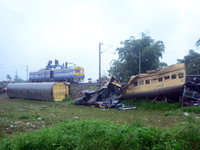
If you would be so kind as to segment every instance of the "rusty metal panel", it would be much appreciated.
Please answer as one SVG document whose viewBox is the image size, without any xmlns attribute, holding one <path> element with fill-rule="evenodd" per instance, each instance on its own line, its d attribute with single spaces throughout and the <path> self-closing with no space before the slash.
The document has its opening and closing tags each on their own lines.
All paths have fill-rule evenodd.
<svg viewBox="0 0 200 150">
<path fill-rule="evenodd" d="M 22 98 L 31 99 L 42 100 L 46 100 L 48 101 L 53 100 L 53 92 L 52 92 L 55 82 L 51 82 L 47 83 L 9 83 L 7 87 L 7 95 L 11 98 Z"/>
</svg>

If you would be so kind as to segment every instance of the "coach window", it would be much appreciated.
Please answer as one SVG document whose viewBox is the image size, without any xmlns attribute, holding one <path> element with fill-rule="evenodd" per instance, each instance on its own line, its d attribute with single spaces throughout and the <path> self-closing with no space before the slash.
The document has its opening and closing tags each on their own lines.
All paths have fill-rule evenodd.
<svg viewBox="0 0 200 150">
<path fill-rule="evenodd" d="M 145 84 L 150 84 L 150 79 L 149 79 L 145 81 Z"/>
<path fill-rule="evenodd" d="M 176 79 L 176 76 L 178 75 L 174 74 L 171 76 L 171 79 Z"/>
<path fill-rule="evenodd" d="M 142 81 L 139 81 L 139 85 L 143 85 L 144 83 L 143 79 Z"/>
<path fill-rule="evenodd" d="M 178 77 L 181 78 L 185 77 L 184 76 L 184 73 L 178 73 Z"/>
<path fill-rule="evenodd" d="M 170 79 L 170 76 L 166 76 L 164 77 L 166 82 L 168 80 Z"/>
<path fill-rule="evenodd" d="M 153 79 L 151 79 L 151 83 L 156 83 L 157 79 L 155 78 Z"/>
<path fill-rule="evenodd" d="M 163 78 L 158 78 L 158 82 L 163 82 Z"/>
<path fill-rule="evenodd" d="M 78 69 L 75 69 L 75 72 L 78 73 L 82 73 L 82 70 Z"/>
<path fill-rule="evenodd" d="M 138 86 L 138 82 L 136 82 L 138 81 L 134 82 L 134 86 Z"/>
</svg>

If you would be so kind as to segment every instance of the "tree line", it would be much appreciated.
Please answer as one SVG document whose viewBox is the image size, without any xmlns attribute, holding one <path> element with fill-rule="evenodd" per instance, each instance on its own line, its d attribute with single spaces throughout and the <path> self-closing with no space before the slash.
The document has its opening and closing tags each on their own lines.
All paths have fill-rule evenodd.
<svg viewBox="0 0 200 150">
<path fill-rule="evenodd" d="M 6 77 L 9 81 L 10 82 L 18 83 L 16 82 L 20 83 L 25 82 L 28 82 L 22 79 L 17 75 L 14 76 L 14 80 L 12 82 L 12 78 L 8 73 Z"/>
<path fill-rule="evenodd" d="M 109 76 L 113 76 L 118 80 L 122 82 L 126 82 L 129 81 L 130 77 L 139 73 L 139 71 L 142 73 L 146 73 L 146 71 L 151 70 L 160 70 L 167 66 L 168 66 L 166 62 L 161 62 L 160 59 L 165 51 L 165 46 L 163 42 L 164 41 L 156 41 L 149 36 L 148 36 L 143 33 L 142 33 L 140 39 L 136 39 L 132 36 L 128 39 L 119 43 L 123 46 L 116 48 L 116 52 L 119 56 L 118 60 L 112 60 L 110 64 L 110 69 L 108 70 Z M 187 75 L 199 75 L 200 73 L 200 54 L 196 53 L 193 49 L 189 50 L 189 54 L 183 57 L 185 58 L 181 59 L 177 59 L 177 64 L 180 63 L 185 63 L 186 67 L 186 71 Z M 200 38 L 195 44 L 196 47 L 200 47 Z"/>
</svg>

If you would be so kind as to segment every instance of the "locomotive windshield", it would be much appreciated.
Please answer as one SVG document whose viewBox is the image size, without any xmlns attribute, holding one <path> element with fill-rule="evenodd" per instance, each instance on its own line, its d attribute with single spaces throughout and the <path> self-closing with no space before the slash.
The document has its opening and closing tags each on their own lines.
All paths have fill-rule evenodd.
<svg viewBox="0 0 200 150">
<path fill-rule="evenodd" d="M 83 72 L 82 69 L 75 69 L 75 72 L 78 73 L 82 73 Z"/>
</svg>

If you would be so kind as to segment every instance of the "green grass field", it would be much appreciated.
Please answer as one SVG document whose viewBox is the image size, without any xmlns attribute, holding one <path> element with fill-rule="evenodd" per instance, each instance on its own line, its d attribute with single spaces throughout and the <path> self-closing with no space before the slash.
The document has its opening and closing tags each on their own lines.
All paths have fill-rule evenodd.
<svg viewBox="0 0 200 150">
<path fill-rule="evenodd" d="M 1 149 L 9 149 L 18 143 L 17 149 L 62 149 L 71 149 L 75 148 L 82 149 L 129 149 L 132 143 L 126 144 L 126 140 L 131 139 L 135 136 L 131 135 L 136 131 L 140 129 L 143 133 L 142 137 L 137 133 L 135 139 L 145 140 L 143 142 L 147 141 L 151 138 L 153 141 L 149 140 L 153 149 L 157 142 L 157 146 L 161 141 L 161 146 L 157 149 L 163 149 L 163 144 L 167 149 L 178 148 L 191 149 L 187 144 L 193 145 L 194 149 L 199 148 L 200 142 L 194 143 L 190 143 L 190 139 L 200 140 L 199 119 L 196 117 L 200 116 L 199 112 L 199 108 L 185 108 L 181 110 L 180 104 L 169 104 L 166 102 L 145 103 L 144 101 L 136 102 L 128 101 L 124 101 L 124 103 L 132 105 L 137 104 L 137 109 L 133 110 L 128 110 L 106 109 L 77 105 L 73 105 L 73 101 L 69 98 L 68 98 L 61 102 L 54 102 L 40 101 L 21 99 L 10 99 L 5 95 L 0 95 L 0 138 L 2 147 L 0 146 Z M 75 141 L 77 137 L 65 137 L 65 131 L 67 135 L 81 136 L 81 139 L 77 139 L 83 141 Z M 123 139 L 123 143 L 114 132 L 120 132 Z M 143 147 L 139 147 L 143 144 L 136 145 L 137 148 L 147 149 L 148 142 Z M 45 147 L 45 145 L 40 143 L 42 140 L 52 144 Z M 73 138 L 71 145 L 66 144 L 68 138 Z M 29 141 L 37 143 L 38 147 L 31 146 Z M 190 138 L 180 139 L 187 134 L 194 137 Z M 81 126 L 86 126 L 84 130 L 79 131 Z M 51 140 L 58 140 L 53 146 Z M 102 147 L 103 141 L 107 141 L 107 144 Z M 84 138 L 88 138 L 89 141 L 85 142 L 84 146 Z M 122 134 L 120 130 L 125 130 L 126 134 Z M 49 136 L 56 139 L 47 140 Z M 59 132 L 61 137 L 57 137 Z M 109 143 L 109 139 L 114 141 Z M 187 112 L 188 116 L 183 113 Z M 105 133 L 105 137 L 101 135 Z M 86 147 L 89 143 L 90 147 Z M 188 129 L 192 130 L 189 133 Z M 112 140 L 112 133 L 114 138 Z M 117 139 L 119 140 L 117 145 Z M 88 134 L 90 132 L 90 137 Z"/>
</svg>

